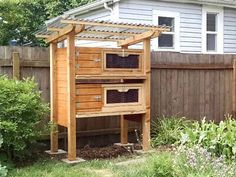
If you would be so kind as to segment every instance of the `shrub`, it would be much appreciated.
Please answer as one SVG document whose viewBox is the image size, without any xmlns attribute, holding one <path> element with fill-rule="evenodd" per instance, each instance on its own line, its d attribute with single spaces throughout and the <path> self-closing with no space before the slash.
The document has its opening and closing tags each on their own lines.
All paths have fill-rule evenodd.
<svg viewBox="0 0 236 177">
<path fill-rule="evenodd" d="M 166 117 L 161 117 L 163 118 L 158 118 L 153 121 L 152 124 L 152 145 L 155 147 L 159 145 L 170 145 L 175 143 L 179 141 L 180 140 L 182 131 L 191 125 L 189 121 L 182 117 L 183 118 L 173 117 L 168 118 Z"/>
<path fill-rule="evenodd" d="M 193 123 L 193 128 L 188 128 L 182 133 L 182 137 L 180 141 L 181 143 L 186 145 L 191 146 L 198 144 L 205 148 L 209 151 L 217 155 L 217 156 L 221 156 L 222 155 L 228 158 L 235 158 L 236 154 L 236 120 L 234 120 L 230 117 L 228 117 L 225 121 L 221 121 L 218 125 L 213 122 L 206 122 L 204 118 L 201 122 L 197 122 Z"/>
<path fill-rule="evenodd" d="M 2 166 L 1 164 L 1 160 L 0 163 L 0 176 L 3 177 L 7 176 L 7 172 L 8 172 L 6 168 L 6 166 Z M 1 133 L 0 136 L 0 149 L 2 144 L 3 143 L 3 139 Z"/>
<path fill-rule="evenodd" d="M 4 140 L 3 145 L 3 151 L 7 152 L 8 156 L 16 158 L 21 158 L 25 155 L 30 153 L 30 145 L 35 142 L 37 138 L 41 135 L 42 129 L 36 127 L 39 125 L 40 120 L 46 116 L 49 110 L 48 105 L 42 102 L 40 97 L 40 93 L 41 92 L 37 91 L 35 82 L 31 79 L 20 81 L 9 79 L 4 76 L 0 76 L 0 132 L 2 135 Z"/>
</svg>

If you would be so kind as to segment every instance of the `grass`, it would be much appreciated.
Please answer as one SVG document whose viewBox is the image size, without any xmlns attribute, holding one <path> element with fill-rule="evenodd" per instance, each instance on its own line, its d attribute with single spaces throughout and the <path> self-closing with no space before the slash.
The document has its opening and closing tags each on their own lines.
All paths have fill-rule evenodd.
<svg viewBox="0 0 236 177">
<path fill-rule="evenodd" d="M 74 165 L 65 164 L 65 163 L 59 161 L 53 160 L 40 160 L 40 161 L 30 166 L 22 168 L 16 169 L 14 169 L 9 172 L 9 176 L 12 177 L 64 177 L 85 177 L 89 176 L 94 177 L 99 177 L 103 175 L 101 173 L 100 175 L 98 170 L 104 169 L 109 167 L 110 165 L 108 161 L 102 161 L 96 160 L 89 162 L 82 163 Z M 97 173 L 95 172 L 98 171 Z"/>
<path fill-rule="evenodd" d="M 155 152 L 145 155 L 138 157 L 141 161 L 137 160 L 136 157 L 129 158 L 121 157 L 114 160 L 95 160 L 77 164 L 75 165 L 69 165 L 59 161 L 47 159 L 43 159 L 32 165 L 27 167 L 10 170 L 9 175 L 11 177 L 80 177 L 136 177 L 140 176 L 145 177 L 176 177 L 174 176 L 183 177 L 189 176 L 194 177 L 204 177 L 208 176 L 221 177 L 232 177 L 236 176 L 236 164 L 232 163 L 229 165 L 223 163 L 219 163 L 218 159 L 206 160 L 205 151 L 199 151 L 199 148 L 197 148 L 198 153 L 193 155 L 194 151 L 190 152 L 188 149 L 185 151 L 181 151 L 177 153 L 169 152 Z M 195 157 L 197 162 L 193 163 L 193 157 Z M 200 156 L 202 159 L 198 160 Z M 120 162 L 126 162 L 121 164 Z M 200 170 L 200 168 L 204 168 Z"/>
</svg>

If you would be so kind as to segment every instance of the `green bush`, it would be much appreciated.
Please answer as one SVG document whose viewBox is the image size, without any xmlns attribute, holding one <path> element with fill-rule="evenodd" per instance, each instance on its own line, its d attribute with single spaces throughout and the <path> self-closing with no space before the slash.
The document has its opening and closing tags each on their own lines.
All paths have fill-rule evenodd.
<svg viewBox="0 0 236 177">
<path fill-rule="evenodd" d="M 47 104 L 42 102 L 40 96 L 40 92 L 36 90 L 37 86 L 32 79 L 28 79 L 21 81 L 10 79 L 4 76 L 0 76 L 0 134 L 2 134 L 4 141 L 2 145 L 3 151 L 7 153 L 9 158 L 21 158 L 25 155 L 29 154 L 31 149 L 30 145 L 35 142 L 37 138 L 41 135 L 42 129 L 38 127 L 40 122 L 48 113 L 49 109 Z"/>
<path fill-rule="evenodd" d="M 208 151 L 220 156 L 222 155 L 228 158 L 235 158 L 236 156 L 236 120 L 234 120 L 230 117 L 228 117 L 225 121 L 221 121 L 218 125 L 213 122 L 206 122 L 204 118 L 201 122 L 197 122 L 193 123 L 193 127 L 191 128 L 186 128 L 184 132 L 182 133 L 182 137 L 180 141 L 182 145 L 183 144 L 190 146 L 196 145 L 198 144 L 207 149 Z"/>
<path fill-rule="evenodd" d="M 170 145 L 175 143 L 179 141 L 181 137 L 181 133 L 185 128 L 190 126 L 191 128 L 191 122 L 185 119 L 186 118 L 170 117 L 171 118 L 165 117 L 161 117 L 163 118 L 158 118 L 153 121 L 152 124 L 152 145 L 155 147 L 161 145 Z"/>
<path fill-rule="evenodd" d="M 2 166 L 1 164 L 1 160 L 0 163 L 0 177 L 4 177 L 7 176 L 7 172 L 8 172 L 6 168 L 6 166 Z M 0 136 L 0 149 L 2 144 L 3 143 L 3 139 L 1 133 Z"/>
</svg>

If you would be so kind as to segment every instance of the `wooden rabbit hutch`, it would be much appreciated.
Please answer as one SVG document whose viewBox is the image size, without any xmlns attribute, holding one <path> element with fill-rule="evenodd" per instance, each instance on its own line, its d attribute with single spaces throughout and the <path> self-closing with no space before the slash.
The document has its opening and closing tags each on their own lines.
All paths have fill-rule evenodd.
<svg viewBox="0 0 236 177">
<path fill-rule="evenodd" d="M 45 42 L 50 43 L 51 88 L 51 120 L 57 125 L 67 127 L 68 131 L 68 160 L 72 161 L 76 160 L 76 119 L 106 116 L 120 116 L 121 120 L 121 144 L 128 144 L 128 120 L 132 120 L 132 115 L 141 115 L 143 149 L 147 151 L 150 147 L 150 76 L 151 72 L 150 65 L 150 40 L 159 36 L 161 32 L 169 30 L 165 27 L 147 25 L 109 22 L 103 21 L 85 20 L 77 19 L 73 17 L 61 17 L 51 24 L 37 32 L 37 37 L 45 38 Z M 119 48 L 88 48 L 75 46 L 75 40 L 108 41 L 116 41 Z M 58 135 L 57 131 L 51 131 L 51 152 L 57 153 L 58 149 Z M 128 49 L 128 46 L 143 42 L 143 49 L 140 50 Z M 58 48 L 57 43 L 67 39 L 67 48 Z"/>
</svg>

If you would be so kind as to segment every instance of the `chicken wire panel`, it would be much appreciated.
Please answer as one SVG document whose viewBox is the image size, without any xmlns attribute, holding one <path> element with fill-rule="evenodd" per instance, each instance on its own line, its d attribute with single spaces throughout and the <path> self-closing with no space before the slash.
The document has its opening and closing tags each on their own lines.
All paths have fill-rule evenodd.
<svg viewBox="0 0 236 177">
<path fill-rule="evenodd" d="M 126 92 L 120 92 L 117 90 L 107 90 L 107 96 L 106 94 L 107 98 L 107 104 L 125 103 L 137 103 L 139 100 L 139 89 L 131 89 Z"/>
<path fill-rule="evenodd" d="M 128 69 L 138 69 L 139 67 L 139 55 L 135 54 L 131 54 L 127 56 L 123 56 L 125 57 L 115 54 L 111 54 L 107 53 L 106 56 L 106 68 L 112 69 L 111 68 Z"/>
</svg>

